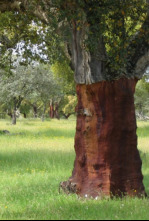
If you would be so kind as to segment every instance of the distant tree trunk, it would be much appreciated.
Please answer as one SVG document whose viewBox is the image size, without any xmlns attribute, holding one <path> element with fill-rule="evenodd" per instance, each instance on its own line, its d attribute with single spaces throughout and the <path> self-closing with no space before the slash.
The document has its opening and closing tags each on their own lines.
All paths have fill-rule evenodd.
<svg viewBox="0 0 149 221">
<path fill-rule="evenodd" d="M 17 117 L 16 111 L 17 113 L 17 111 L 20 107 L 23 100 L 23 99 L 20 95 L 18 98 L 14 97 L 14 109 L 12 119 L 12 125 L 16 125 Z"/>
<path fill-rule="evenodd" d="M 16 112 L 15 109 L 13 114 L 12 121 L 12 125 L 16 125 L 16 118 L 17 120 L 16 113 Z"/>
<path fill-rule="evenodd" d="M 12 120 L 13 116 L 13 115 L 10 111 L 8 114 L 8 116 L 10 116 Z"/>
<path fill-rule="evenodd" d="M 59 111 L 59 107 L 58 103 L 55 103 L 54 115 L 54 119 L 55 118 L 59 120 L 60 119 L 58 109 Z"/>
<path fill-rule="evenodd" d="M 25 113 L 23 114 L 25 119 L 27 118 L 27 114 Z"/>
<path fill-rule="evenodd" d="M 37 118 L 38 116 L 38 110 L 36 105 L 34 103 L 33 108 L 34 114 L 34 118 Z"/>
<path fill-rule="evenodd" d="M 66 182 L 61 183 L 61 187 L 67 192 L 71 192 L 79 194 L 81 196 L 86 197 L 119 196 L 127 195 L 132 196 L 145 196 L 145 191 L 143 183 L 143 178 L 141 170 L 142 163 L 140 158 L 138 148 L 137 150 L 136 120 L 134 102 L 134 93 L 137 80 L 131 79 L 119 79 L 121 80 L 110 82 L 102 82 L 90 85 L 78 85 L 77 88 L 78 101 L 77 112 L 78 115 L 77 120 L 77 128 L 75 140 L 75 144 L 76 158 L 72 177 Z"/>
<path fill-rule="evenodd" d="M 54 106 L 53 99 L 50 103 L 50 118 L 53 119 L 54 117 Z"/>
<path fill-rule="evenodd" d="M 12 125 L 16 125 L 17 119 L 16 112 L 17 110 L 15 105 L 12 117 Z"/>
</svg>

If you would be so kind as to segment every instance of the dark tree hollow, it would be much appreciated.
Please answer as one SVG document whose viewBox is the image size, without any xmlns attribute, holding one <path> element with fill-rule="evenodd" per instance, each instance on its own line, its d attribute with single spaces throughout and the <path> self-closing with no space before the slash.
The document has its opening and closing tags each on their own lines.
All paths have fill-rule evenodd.
<svg viewBox="0 0 149 221">
<path fill-rule="evenodd" d="M 111 82 L 106 82 L 106 81 L 89 85 L 77 85 L 78 104 L 76 109 L 77 113 L 77 125 L 75 141 L 75 145 L 76 157 L 72 177 L 66 182 L 61 183 L 61 186 L 64 191 L 76 193 L 82 197 L 93 197 L 93 198 L 106 196 L 110 197 L 115 196 L 121 197 L 125 195 L 134 196 L 146 196 L 143 181 L 143 177 L 141 169 L 142 163 L 137 147 L 136 122 L 134 100 L 134 96 L 137 79 L 126 79 L 124 78 L 119 80 Z"/>
</svg>

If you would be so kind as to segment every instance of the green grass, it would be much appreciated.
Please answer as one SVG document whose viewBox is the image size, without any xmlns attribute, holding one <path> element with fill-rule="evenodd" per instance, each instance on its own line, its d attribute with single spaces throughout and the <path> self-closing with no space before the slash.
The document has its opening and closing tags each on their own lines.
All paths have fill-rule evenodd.
<svg viewBox="0 0 149 221">
<path fill-rule="evenodd" d="M 8 121 L 0 120 L 0 130 L 8 130 L 11 132 L 11 136 L 0 134 L 0 219 L 3 220 L 54 220 L 86 220 L 101 220 L 99 219 L 108 220 L 148 220 L 149 216 L 149 199 L 121 199 L 96 201 L 90 200 L 80 200 L 77 196 L 73 195 L 68 196 L 62 193 L 59 193 L 59 182 L 69 179 L 73 166 L 74 158 L 75 156 L 73 146 L 74 146 L 75 120 L 72 119 L 68 121 L 63 120 L 59 121 L 55 120 L 42 123 L 39 121 L 33 121 L 23 120 L 18 122 L 17 126 L 11 126 Z M 139 147 L 143 161 L 143 166 L 144 182 L 148 195 L 149 193 L 149 123 L 138 122 Z"/>
</svg>

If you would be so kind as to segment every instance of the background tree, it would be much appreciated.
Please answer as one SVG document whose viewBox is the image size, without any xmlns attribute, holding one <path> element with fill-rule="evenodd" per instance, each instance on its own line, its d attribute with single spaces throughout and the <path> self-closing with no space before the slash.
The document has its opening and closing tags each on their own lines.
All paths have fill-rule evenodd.
<svg viewBox="0 0 149 221">
<path fill-rule="evenodd" d="M 74 77 L 74 73 L 70 66 L 70 63 L 68 59 L 67 59 L 63 61 L 57 61 L 52 65 L 51 69 L 55 76 L 59 82 L 59 84 L 63 89 L 63 95 L 59 101 L 59 102 L 56 101 L 54 107 L 54 102 L 55 101 L 51 100 L 50 105 L 50 117 L 52 118 L 56 117 L 57 114 L 55 112 L 56 108 L 58 112 L 62 113 L 64 117 L 68 119 L 70 115 L 74 113 L 75 112 L 74 109 L 76 104 L 74 96 L 76 95 Z M 53 111 L 54 109 L 54 112 Z"/>
<path fill-rule="evenodd" d="M 22 102 L 25 98 L 32 90 L 33 89 L 30 84 L 29 81 L 29 79 L 26 73 L 26 68 L 22 66 L 20 66 L 15 70 L 13 70 L 11 76 L 8 76 L 2 75 L 0 81 L 0 85 L 1 89 L 0 94 L 0 101 L 8 105 L 9 104 L 13 110 L 12 124 L 15 125 L 16 123 L 17 116 L 16 113 L 17 111 L 20 107 Z"/>
<path fill-rule="evenodd" d="M 20 113 L 23 114 L 24 118 L 26 119 L 31 110 L 31 105 L 28 105 L 30 104 L 26 101 L 28 100 L 24 100 L 21 105 L 20 108 Z"/>
<path fill-rule="evenodd" d="M 33 107 L 36 114 L 37 114 L 37 103 L 40 104 L 40 110 L 42 107 L 42 121 L 44 121 L 45 115 L 46 110 L 49 105 L 50 101 L 53 100 L 58 103 L 63 93 L 62 89 L 57 80 L 54 76 L 51 70 L 50 71 L 50 66 L 48 65 L 37 64 L 36 67 L 30 69 L 30 73 L 34 76 L 34 80 L 33 78 L 32 82 L 34 90 L 29 94 L 28 99 L 29 103 L 32 104 Z"/>
<path fill-rule="evenodd" d="M 12 107 L 13 107 L 13 124 L 16 124 L 16 112 L 21 107 L 21 111 L 23 111 L 24 117 L 28 113 L 29 109 L 28 105 L 25 103 L 28 102 L 34 109 L 35 115 L 37 115 L 37 104 L 41 105 L 40 106 L 40 110 L 42 107 L 42 119 L 44 122 L 44 116 L 48 105 L 51 99 L 54 99 L 58 101 L 58 100 L 62 95 L 62 90 L 57 81 L 54 77 L 52 72 L 50 70 L 50 66 L 35 63 L 29 66 L 18 66 L 16 69 L 12 70 L 12 71 L 11 75 L 2 75 L 0 85 L 2 88 L 0 95 L 1 102 L 8 104 Z M 22 108 L 21 105 L 23 101 L 26 101 L 22 106 Z"/>
</svg>

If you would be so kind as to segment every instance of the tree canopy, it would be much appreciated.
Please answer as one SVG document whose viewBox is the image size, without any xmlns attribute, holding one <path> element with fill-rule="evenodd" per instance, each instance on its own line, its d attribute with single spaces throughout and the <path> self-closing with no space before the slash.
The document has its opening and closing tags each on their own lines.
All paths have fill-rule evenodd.
<svg viewBox="0 0 149 221">
<path fill-rule="evenodd" d="M 33 106 L 33 107 L 39 103 L 43 113 L 45 114 L 46 109 L 49 105 L 51 99 L 53 99 L 57 100 L 62 98 L 63 96 L 63 92 L 61 84 L 58 84 L 58 81 L 50 69 L 50 66 L 37 63 L 27 66 L 17 65 L 17 67 L 12 70 L 11 75 L 4 74 L 0 76 L 0 88 L 1 86 L 0 95 L 0 101 L 8 112 L 16 112 L 21 106 L 24 101 L 23 106 L 20 110 L 24 109 L 24 113 L 28 112 L 29 106 Z"/>
<path fill-rule="evenodd" d="M 123 77 L 131 78 L 136 77 L 140 79 L 148 65 L 149 61 L 149 17 L 148 0 L 94 0 L 90 1 L 86 0 L 53 0 L 43 0 L 39 1 L 35 0 L 4 0 L 0 0 L 0 11 L 5 13 L 0 16 L 2 19 L 0 23 L 1 37 L 1 45 L 8 49 L 11 43 L 15 47 L 17 42 L 24 40 L 26 49 L 25 54 L 31 51 L 27 45 L 32 43 L 40 46 L 43 54 L 47 54 L 48 60 L 52 62 L 52 58 L 59 59 L 69 58 L 71 68 L 75 71 L 75 79 L 77 83 L 88 84 L 94 83 L 105 80 L 112 80 Z M 2 22 L 4 17 L 7 22 L 6 26 Z"/>
</svg>

